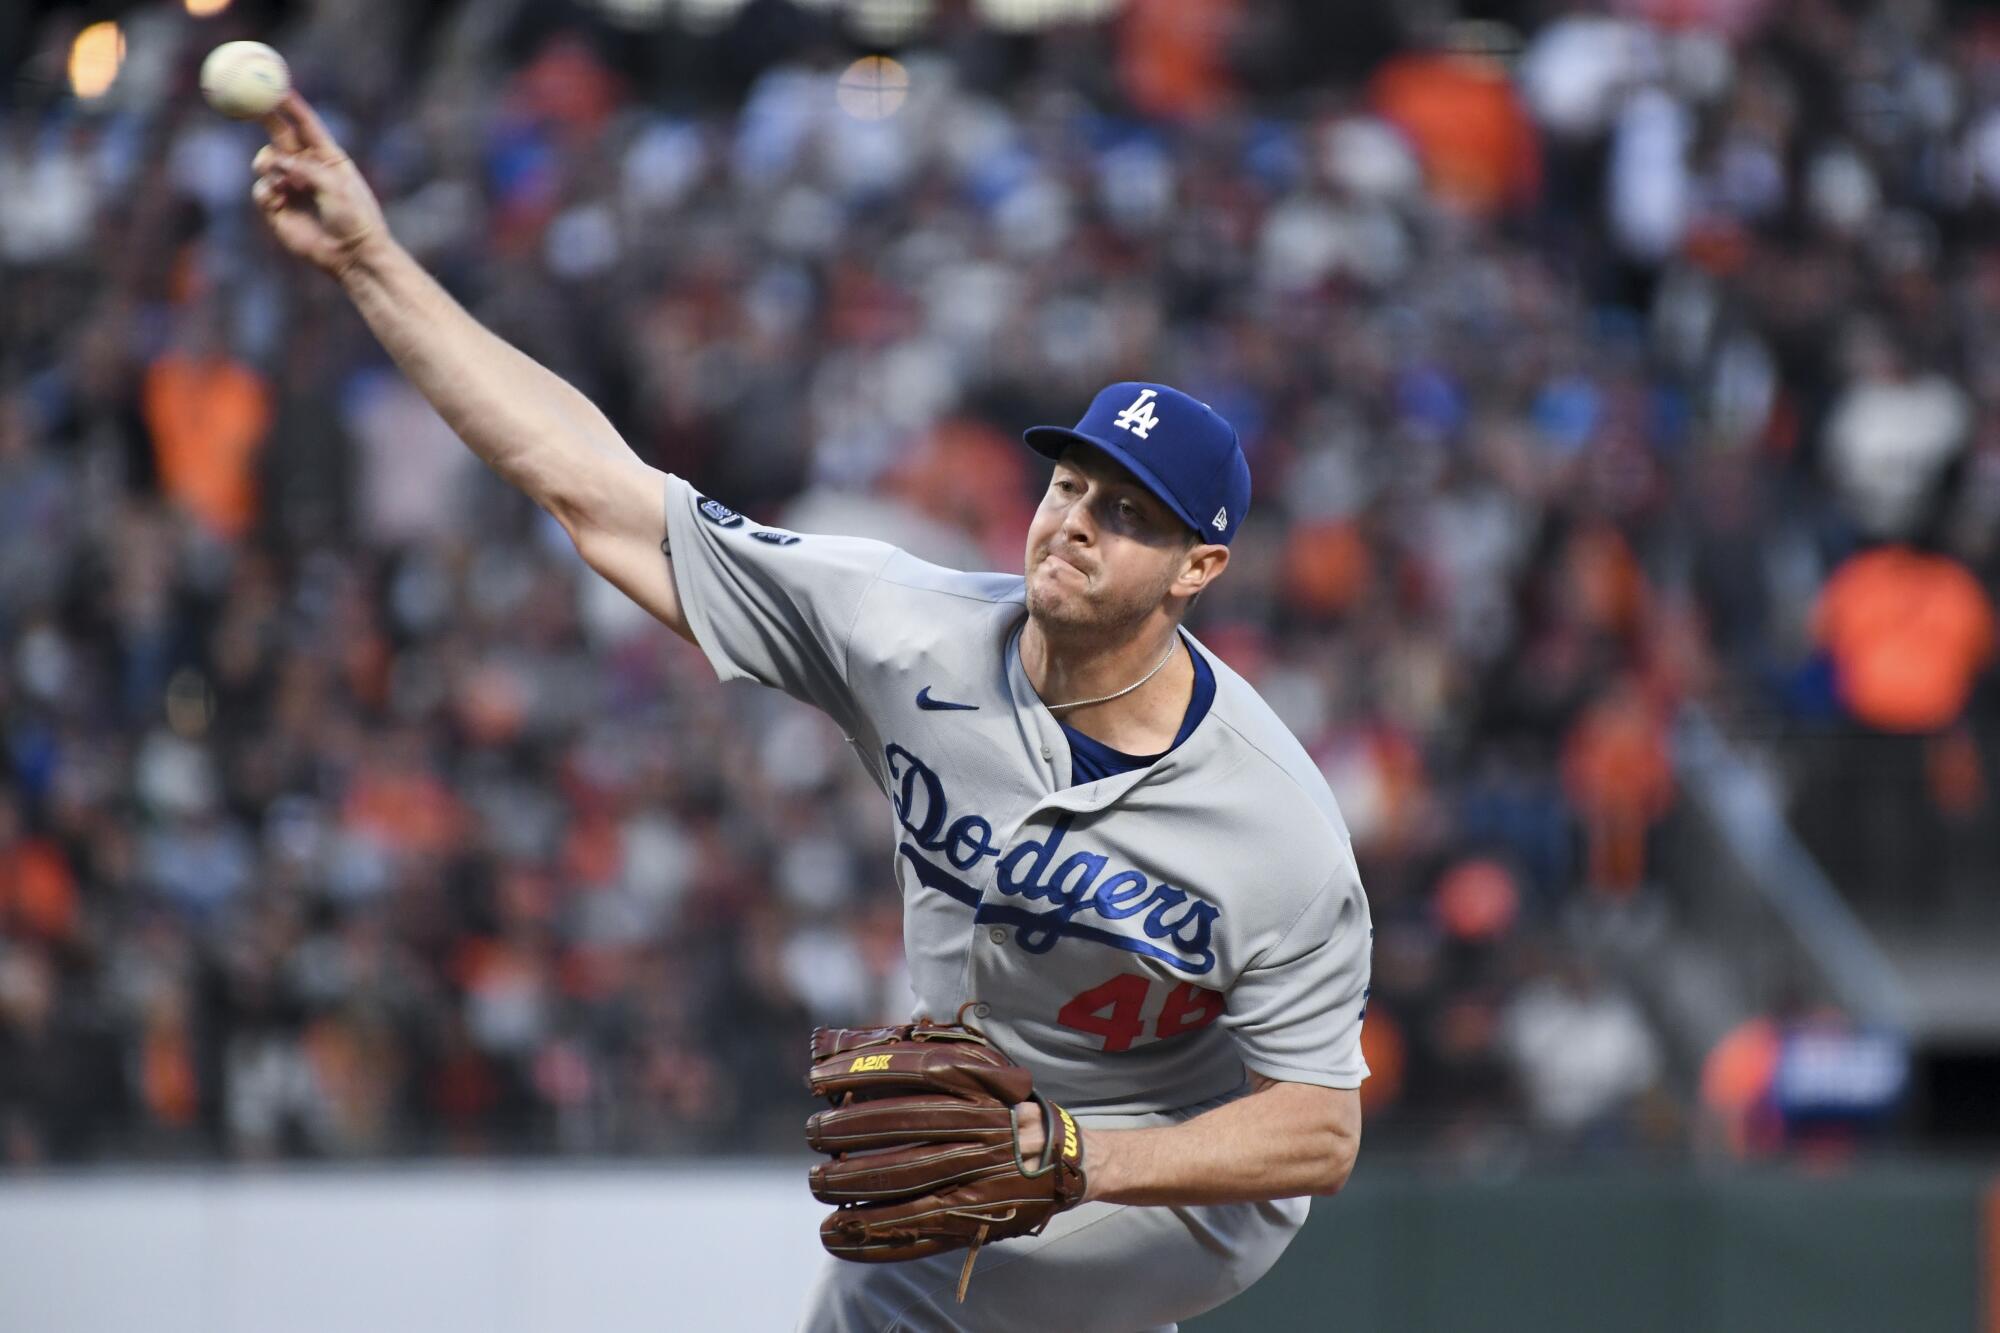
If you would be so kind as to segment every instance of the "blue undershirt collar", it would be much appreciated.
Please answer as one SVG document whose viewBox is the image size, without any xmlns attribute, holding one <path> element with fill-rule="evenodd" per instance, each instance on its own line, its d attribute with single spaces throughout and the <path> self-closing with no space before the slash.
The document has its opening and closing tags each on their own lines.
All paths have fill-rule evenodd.
<svg viewBox="0 0 2000 1333">
<path fill-rule="evenodd" d="M 1072 786 L 1147 767 L 1184 742 L 1208 712 L 1214 700 L 1216 683 L 1213 671 L 1202 654 L 1188 646 L 1195 676 L 1191 699 L 1179 730 L 1167 750 L 1151 755 L 1134 755 L 1112 748 L 1065 723 L 1059 722 L 1070 746 L 1072 758 Z"/>
</svg>

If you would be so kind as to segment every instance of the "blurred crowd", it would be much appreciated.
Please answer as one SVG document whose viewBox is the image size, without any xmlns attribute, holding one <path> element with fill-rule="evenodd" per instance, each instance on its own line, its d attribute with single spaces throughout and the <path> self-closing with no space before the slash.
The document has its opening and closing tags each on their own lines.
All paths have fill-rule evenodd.
<svg viewBox="0 0 2000 1333">
<path fill-rule="evenodd" d="M 488 476 L 386 361 L 331 283 L 282 259 L 246 202 L 258 131 L 208 113 L 191 87 L 201 53 L 234 35 L 272 39 L 382 195 L 395 233 L 485 322 L 582 388 L 646 459 L 759 518 L 884 534 L 934 559 L 1014 570 L 1042 475 L 1017 430 L 1073 417 L 1105 381 L 1164 379 L 1211 401 L 1243 435 L 1257 496 L 1222 591 L 1198 607 L 1194 631 L 1255 683 L 1324 768 L 1351 827 L 1378 926 L 1366 1093 L 1371 1140 L 1485 1160 L 1542 1144 L 1669 1151 L 1691 1138 L 1689 1061 L 1567 928 L 1577 916 L 1671 909 L 1656 853 L 1679 805 L 1671 719 L 1699 700 L 1772 758 L 1807 837 L 1857 903 L 1973 911 L 1998 882 L 1992 591 L 2000 550 L 2000 21 L 1921 0 L 1500 6 L 1507 23 L 1386 18 L 1387 6 L 1129 0 L 1112 18 L 1021 37 L 948 5 L 879 66 L 834 6 L 763 0 L 690 30 L 641 5 L 325 0 L 257 31 L 160 5 L 128 12 L 119 81 L 88 104 L 47 88 L 74 27 L 59 9 L 19 57 L 0 145 L 0 1160 L 742 1150 L 797 1146 L 807 1028 L 898 1013 L 907 1003 L 886 807 L 823 719 L 774 693 L 717 685 L 699 656 L 591 577 L 553 524 Z"/>
</svg>

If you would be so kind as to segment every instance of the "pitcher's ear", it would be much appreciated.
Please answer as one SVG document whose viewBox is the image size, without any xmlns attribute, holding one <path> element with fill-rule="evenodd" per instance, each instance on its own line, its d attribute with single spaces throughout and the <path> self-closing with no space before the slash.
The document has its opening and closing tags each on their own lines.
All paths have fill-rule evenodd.
<svg viewBox="0 0 2000 1333">
<path fill-rule="evenodd" d="M 1226 545 L 1195 543 L 1189 550 L 1181 581 L 1196 580 L 1196 591 L 1203 589 L 1221 575 L 1230 560 L 1230 550 Z"/>
</svg>

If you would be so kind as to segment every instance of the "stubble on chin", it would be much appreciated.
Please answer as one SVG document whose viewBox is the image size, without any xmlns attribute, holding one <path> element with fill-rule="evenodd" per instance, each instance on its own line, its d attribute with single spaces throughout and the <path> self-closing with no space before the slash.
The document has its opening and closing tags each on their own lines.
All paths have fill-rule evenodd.
<svg viewBox="0 0 2000 1333">
<path fill-rule="evenodd" d="M 1026 604 L 1030 616 L 1045 627 L 1072 630 L 1090 625 L 1089 605 L 1074 591 L 1048 586 L 1049 580 L 1038 570 L 1027 579 Z"/>
<path fill-rule="evenodd" d="M 1067 581 L 1054 576 L 1043 576 L 1038 572 L 1027 579 L 1026 604 L 1030 616 L 1051 637 L 1071 641 L 1116 641 L 1145 619 L 1157 604 L 1158 595 L 1149 598 L 1142 594 L 1126 599 L 1103 595 L 1091 596 L 1086 589 L 1066 586 Z"/>
</svg>

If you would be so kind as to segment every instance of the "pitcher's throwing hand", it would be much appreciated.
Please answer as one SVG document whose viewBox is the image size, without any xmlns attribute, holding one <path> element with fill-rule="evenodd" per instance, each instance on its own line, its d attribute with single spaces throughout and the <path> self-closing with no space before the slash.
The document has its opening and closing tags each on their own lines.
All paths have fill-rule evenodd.
<svg viewBox="0 0 2000 1333">
<path fill-rule="evenodd" d="M 251 197 L 282 245 L 291 253 L 338 277 L 369 245 L 388 240 L 381 208 L 363 176 L 307 102 L 294 90 L 263 121 L 272 141 L 257 153 L 252 165 L 256 175 Z"/>
</svg>

